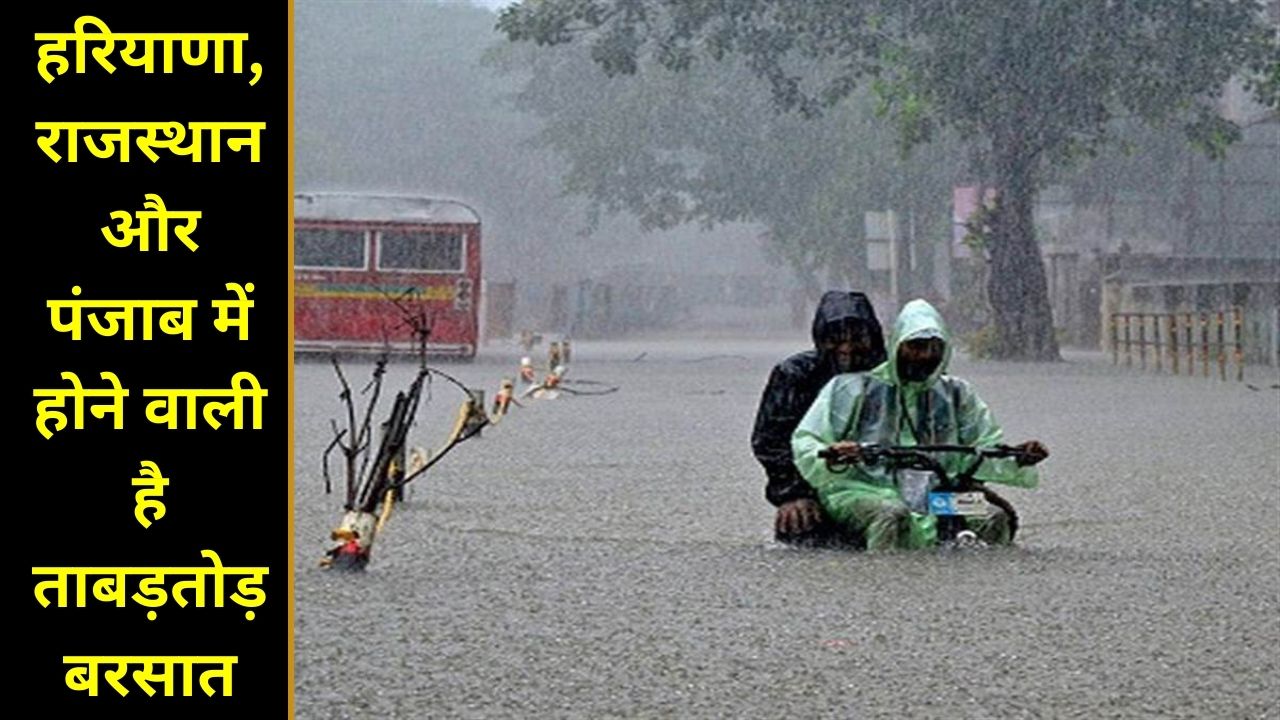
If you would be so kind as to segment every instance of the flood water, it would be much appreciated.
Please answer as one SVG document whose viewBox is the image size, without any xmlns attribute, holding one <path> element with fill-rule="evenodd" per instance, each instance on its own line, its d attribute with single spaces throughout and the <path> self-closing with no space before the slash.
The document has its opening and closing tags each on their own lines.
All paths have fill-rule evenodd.
<svg viewBox="0 0 1280 720">
<path fill-rule="evenodd" d="M 972 381 L 1013 442 L 1036 437 L 1052 448 L 1038 489 L 1006 492 L 1023 519 L 1017 547 L 976 552 L 868 555 L 836 550 L 796 550 L 771 543 L 772 508 L 763 499 L 764 477 L 748 446 L 756 406 L 771 365 L 802 343 L 640 341 L 576 343 L 569 377 L 617 385 L 618 393 L 531 402 L 453 453 L 410 487 L 409 500 L 394 512 L 365 574 L 336 574 L 316 567 L 341 512 L 341 494 L 324 495 L 319 456 L 332 437 L 328 420 L 343 417 L 332 367 L 321 361 L 296 365 L 295 525 L 297 718 L 576 717 L 1275 717 L 1280 687 L 1280 399 L 1275 373 L 1250 372 L 1246 384 L 1114 369 L 1102 355 L 1072 355 L 1056 366 L 955 362 L 952 372 Z M 440 367 L 492 396 L 502 375 L 514 373 L 518 350 L 499 345 L 473 364 Z M 438 382 L 411 442 L 428 450 L 441 442 L 461 397 L 457 390 Z M 387 388 L 407 385 L 413 365 L 394 366 Z M 362 383 L 370 366 L 350 361 L 347 376 Z"/>
</svg>

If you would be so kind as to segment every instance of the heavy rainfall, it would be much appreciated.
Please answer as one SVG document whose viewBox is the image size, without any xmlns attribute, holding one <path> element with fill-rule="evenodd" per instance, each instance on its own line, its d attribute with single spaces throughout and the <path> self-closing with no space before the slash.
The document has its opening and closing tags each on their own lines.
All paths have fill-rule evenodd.
<svg viewBox="0 0 1280 720">
<path fill-rule="evenodd" d="M 522 2 L 295 2 L 295 708 L 297 718 L 436 717 L 1276 717 L 1280 685 L 1280 2 L 1127 3 L 1110 0 L 687 3 L 674 0 L 526 0 Z"/>
</svg>

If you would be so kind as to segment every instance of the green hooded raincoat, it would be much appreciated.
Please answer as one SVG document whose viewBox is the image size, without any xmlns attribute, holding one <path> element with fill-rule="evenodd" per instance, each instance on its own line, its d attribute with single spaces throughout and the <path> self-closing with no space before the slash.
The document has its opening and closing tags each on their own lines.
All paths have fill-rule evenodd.
<svg viewBox="0 0 1280 720">
<path fill-rule="evenodd" d="M 865 516 L 854 509 L 858 504 L 865 508 L 867 499 L 904 506 L 892 470 L 858 463 L 841 472 L 832 472 L 817 454 L 828 446 L 842 440 L 890 445 L 956 444 L 987 447 L 1001 443 L 1003 434 L 988 408 L 966 381 L 945 375 L 952 353 L 952 343 L 938 311 L 924 300 L 914 300 L 905 305 L 894 324 L 887 361 L 867 372 L 838 375 L 825 386 L 794 432 L 792 442 L 795 463 L 804 479 L 816 489 L 820 502 L 833 520 L 865 532 Z M 934 373 L 923 382 L 906 382 L 900 379 L 897 368 L 898 347 L 906 340 L 936 337 L 945 341 L 944 358 Z M 1019 467 L 1013 459 L 987 459 L 975 476 L 978 480 L 1030 488 L 1038 485 L 1038 475 L 1034 467 Z M 926 546 L 936 543 L 936 524 L 933 516 L 910 513 L 909 546 Z M 950 473 L 960 472 L 972 459 L 956 453 L 941 453 L 936 457 Z"/>
</svg>

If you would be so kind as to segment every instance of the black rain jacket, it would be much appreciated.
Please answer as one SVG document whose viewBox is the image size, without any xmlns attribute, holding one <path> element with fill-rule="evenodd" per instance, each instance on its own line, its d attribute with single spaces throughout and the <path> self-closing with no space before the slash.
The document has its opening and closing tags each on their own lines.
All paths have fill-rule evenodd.
<svg viewBox="0 0 1280 720">
<path fill-rule="evenodd" d="M 793 355 L 774 367 L 761 400 L 752 435 L 752 450 L 767 474 L 766 499 L 776 507 L 796 499 L 815 497 L 814 490 L 801 476 L 792 461 L 791 438 L 797 425 L 821 390 L 837 372 L 834 358 L 816 349 Z M 844 291 L 829 291 L 823 295 L 815 314 L 812 331 L 815 348 L 820 348 L 823 340 L 836 334 L 847 324 L 860 324 L 870 330 L 873 350 L 865 356 L 854 358 L 853 372 L 869 370 L 886 360 L 883 332 L 870 302 L 864 293 Z"/>
</svg>

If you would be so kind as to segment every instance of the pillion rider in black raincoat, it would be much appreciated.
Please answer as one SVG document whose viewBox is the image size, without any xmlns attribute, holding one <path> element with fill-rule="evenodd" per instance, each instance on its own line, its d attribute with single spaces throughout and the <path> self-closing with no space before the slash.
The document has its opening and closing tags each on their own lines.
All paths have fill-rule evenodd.
<svg viewBox="0 0 1280 720">
<path fill-rule="evenodd" d="M 791 440 L 794 430 L 824 386 L 837 374 L 869 370 L 885 360 L 886 354 L 882 330 L 870 301 L 862 292 L 829 291 L 820 299 L 811 330 L 816 350 L 796 353 L 775 366 L 762 396 L 752 436 L 752 449 L 767 474 L 766 499 L 778 508 L 775 520 L 775 536 L 779 541 L 801 544 L 826 544 L 848 540 L 844 533 L 824 515 L 813 488 L 801 476 L 793 461 Z"/>
</svg>

